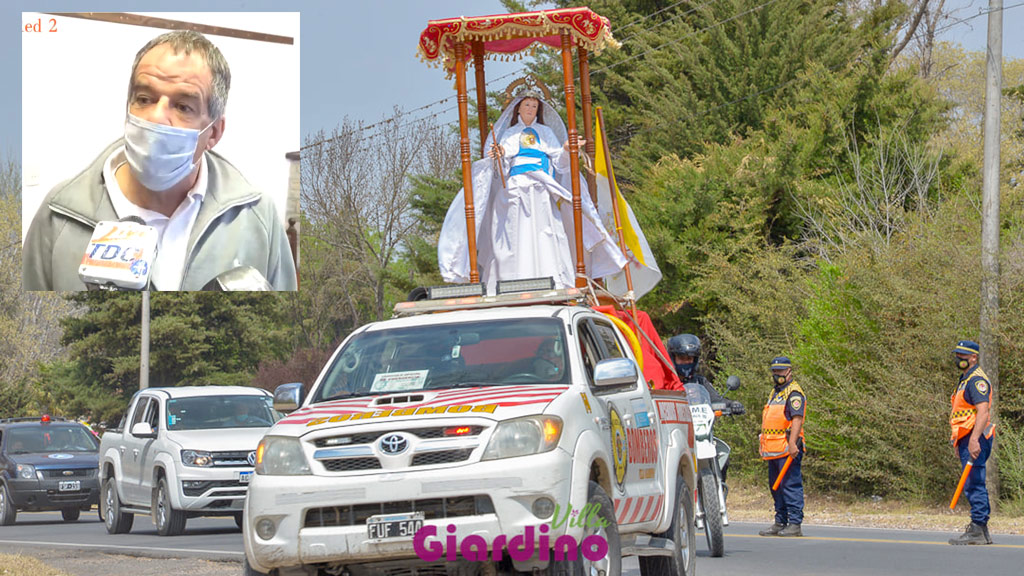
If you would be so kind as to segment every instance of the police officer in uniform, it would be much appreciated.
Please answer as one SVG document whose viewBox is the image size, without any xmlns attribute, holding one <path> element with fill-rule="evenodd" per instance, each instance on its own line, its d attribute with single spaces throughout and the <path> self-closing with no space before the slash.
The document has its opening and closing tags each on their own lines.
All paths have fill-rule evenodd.
<svg viewBox="0 0 1024 576">
<path fill-rule="evenodd" d="M 804 500 L 801 467 L 804 452 L 803 427 L 806 404 L 805 396 L 801 388 L 793 378 L 791 362 L 788 357 L 781 356 L 772 359 L 771 368 L 774 387 L 762 412 L 762 429 L 760 437 L 760 451 L 762 459 L 768 461 L 769 477 L 769 487 L 773 486 L 788 457 L 792 457 L 792 462 L 778 489 L 772 491 L 776 511 L 774 524 L 758 533 L 762 536 L 774 536 L 797 537 L 802 536 L 802 527 Z"/>
<path fill-rule="evenodd" d="M 990 511 L 989 499 L 985 483 L 986 463 L 991 451 L 994 428 L 990 416 L 990 382 L 978 364 L 979 344 L 969 340 L 960 340 L 954 349 L 957 366 L 962 372 L 958 385 L 951 398 L 952 405 L 950 417 L 951 433 L 951 443 L 957 447 L 962 466 L 972 460 L 973 466 L 964 487 L 964 493 L 971 506 L 971 521 L 964 533 L 948 541 L 954 545 L 992 544 L 987 524 Z"/>
</svg>

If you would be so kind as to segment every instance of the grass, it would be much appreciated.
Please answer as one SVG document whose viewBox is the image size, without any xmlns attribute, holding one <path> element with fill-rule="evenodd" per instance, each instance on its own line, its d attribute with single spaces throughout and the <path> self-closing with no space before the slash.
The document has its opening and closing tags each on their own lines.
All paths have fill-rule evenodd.
<svg viewBox="0 0 1024 576">
<path fill-rule="evenodd" d="M 19 554 L 12 555 L 0 553 L 0 576 L 68 576 L 67 573 L 51 568 L 37 559 L 32 557 Z"/>
<path fill-rule="evenodd" d="M 951 512 L 947 506 L 918 504 L 879 498 L 859 498 L 838 494 L 817 494 L 810 490 L 805 490 L 805 523 L 846 526 L 946 531 L 955 532 L 962 531 L 969 519 L 969 509 L 965 498 L 961 498 L 956 510 Z M 731 521 L 750 522 L 770 524 L 774 517 L 774 505 L 767 485 L 758 486 L 731 480 L 728 504 L 729 517 Z M 1024 534 L 1024 503 L 1014 502 L 1002 506 L 993 511 L 989 524 L 992 533 L 1013 534 Z"/>
</svg>

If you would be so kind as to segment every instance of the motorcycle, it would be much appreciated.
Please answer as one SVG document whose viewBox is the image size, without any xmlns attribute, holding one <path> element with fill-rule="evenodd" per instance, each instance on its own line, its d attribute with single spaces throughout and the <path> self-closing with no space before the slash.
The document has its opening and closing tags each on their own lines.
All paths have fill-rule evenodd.
<svg viewBox="0 0 1024 576">
<path fill-rule="evenodd" d="M 723 478 L 723 471 L 726 467 L 731 449 L 724 441 L 714 436 L 713 430 L 716 416 L 734 415 L 733 407 L 736 403 L 738 410 L 742 410 L 737 403 L 727 402 L 712 402 L 708 390 L 699 383 L 685 384 L 694 430 L 695 449 L 698 461 L 698 492 L 696 522 L 696 528 L 704 530 L 710 552 L 712 557 L 721 557 L 724 553 L 723 527 L 729 524 L 726 505 L 727 490 Z M 727 381 L 728 391 L 734 391 L 740 387 L 739 377 L 730 376 Z M 737 411 L 737 415 L 745 412 Z"/>
</svg>

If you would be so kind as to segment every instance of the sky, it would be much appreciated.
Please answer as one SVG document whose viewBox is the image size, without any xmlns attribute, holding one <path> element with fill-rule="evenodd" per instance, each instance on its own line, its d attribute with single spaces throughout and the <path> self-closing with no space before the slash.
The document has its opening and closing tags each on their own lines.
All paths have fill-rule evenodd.
<svg viewBox="0 0 1024 576">
<path fill-rule="evenodd" d="M 301 131 L 303 137 L 320 129 L 329 131 L 347 118 L 369 124 L 391 114 L 396 105 L 408 111 L 454 95 L 453 82 L 445 79 L 442 71 L 428 66 L 415 54 L 419 36 L 429 19 L 504 13 L 499 0 L 164 0 L 93 0 L 89 2 L 62 0 L 4 0 L 0 5 L 0 22 L 8 33 L 0 35 L 0 77 L 8 79 L 8 89 L 0 90 L 0 154 L 11 154 L 20 159 L 21 130 L 32 130 L 33 118 L 22 118 L 21 90 L 11 86 L 10 79 L 22 79 L 20 22 L 22 11 L 278 11 L 301 12 Z M 984 15 L 958 24 L 953 21 L 978 14 L 989 6 L 986 0 L 946 0 L 946 7 L 956 10 L 941 38 L 963 44 L 969 50 L 985 50 L 988 17 Z M 1004 0 L 1004 57 L 1024 58 L 1024 21 L 1024 0 Z M 492 80 L 522 67 L 517 63 L 487 62 L 487 78 Z M 453 99 L 410 114 L 416 118 L 437 113 L 455 104 Z M 454 110 L 441 113 L 437 120 L 450 121 L 457 118 Z M 75 107 L 74 86 L 67 92 L 67 106 Z M 501 88 L 514 78 L 506 78 L 488 88 Z M 273 122 L 273 106 L 268 105 L 267 122 Z"/>
</svg>

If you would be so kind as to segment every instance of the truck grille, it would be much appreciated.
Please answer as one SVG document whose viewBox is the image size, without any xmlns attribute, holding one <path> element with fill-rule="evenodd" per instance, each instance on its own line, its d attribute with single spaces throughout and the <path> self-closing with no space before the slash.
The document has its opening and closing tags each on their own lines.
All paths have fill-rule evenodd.
<svg viewBox="0 0 1024 576">
<path fill-rule="evenodd" d="M 330 527 L 363 525 L 369 517 L 376 515 L 416 512 L 423 512 L 426 520 L 495 513 L 490 496 L 481 495 L 406 501 L 399 501 L 331 507 L 312 508 L 306 511 L 304 527 Z"/>
<path fill-rule="evenodd" d="M 371 444 L 384 434 L 394 432 L 402 432 L 414 435 L 422 439 L 443 438 L 445 430 L 454 426 L 447 426 L 443 427 L 432 427 L 397 430 L 386 430 L 370 432 L 366 432 L 321 438 L 314 441 L 315 447 L 320 448 L 361 444 Z M 470 426 L 470 433 L 462 435 L 466 437 L 478 436 L 483 430 L 483 426 Z"/>
<path fill-rule="evenodd" d="M 419 453 L 414 455 L 411 466 L 422 466 L 460 462 L 469 459 L 473 449 L 462 449 L 460 450 L 451 450 Z"/>
<path fill-rule="evenodd" d="M 248 460 L 249 453 L 255 451 L 226 451 L 222 452 L 212 452 L 213 466 L 237 466 L 252 467 Z"/>
<path fill-rule="evenodd" d="M 56 470 L 52 469 L 42 470 L 44 478 L 87 478 L 96 477 L 99 468 L 82 468 L 80 469 L 63 470 L 59 469 Z M 71 472 L 71 474 L 65 474 L 65 472 Z"/>
<path fill-rule="evenodd" d="M 344 458 L 325 460 L 321 461 L 327 471 L 334 472 L 340 472 L 381 469 L 381 465 L 378 459 L 374 457 L 364 457 L 362 458 Z"/>
</svg>

